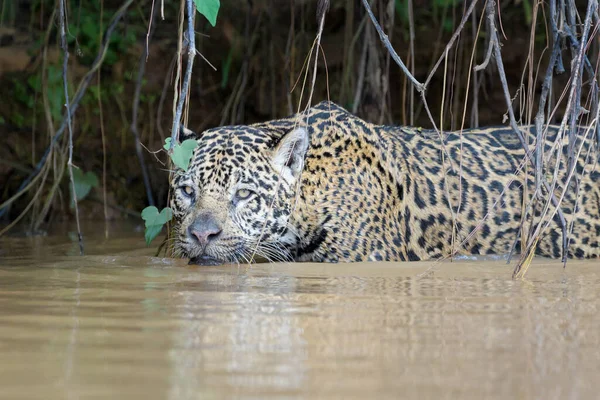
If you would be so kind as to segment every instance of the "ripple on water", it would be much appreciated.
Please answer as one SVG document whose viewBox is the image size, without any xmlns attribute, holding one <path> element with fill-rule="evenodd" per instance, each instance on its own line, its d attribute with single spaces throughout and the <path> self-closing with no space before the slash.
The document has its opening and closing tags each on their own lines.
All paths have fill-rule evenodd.
<svg viewBox="0 0 600 400">
<path fill-rule="evenodd" d="M 542 398 L 546 399 L 595 398 L 600 388 L 596 378 L 600 372 L 600 279 L 595 262 L 572 262 L 564 270 L 559 262 L 535 260 L 526 281 L 510 280 L 512 267 L 501 260 L 483 260 L 446 263 L 285 264 L 209 267 L 187 266 L 186 261 L 154 257 L 138 238 L 119 238 L 117 242 L 93 237 L 87 240 L 89 255 L 82 257 L 71 255 L 77 245 L 49 235 L 37 242 L 30 238 L 0 238 L 0 345 L 0 387 L 7 398 L 63 398 L 67 396 L 111 398 L 152 397 L 179 399 L 205 397 L 305 398 L 324 397 L 363 398 Z"/>
</svg>

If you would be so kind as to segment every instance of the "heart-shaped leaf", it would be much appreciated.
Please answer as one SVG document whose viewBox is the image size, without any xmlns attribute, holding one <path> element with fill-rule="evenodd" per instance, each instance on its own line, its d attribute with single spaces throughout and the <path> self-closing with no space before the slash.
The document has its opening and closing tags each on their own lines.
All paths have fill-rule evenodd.
<svg viewBox="0 0 600 400">
<path fill-rule="evenodd" d="M 157 208 L 154 206 L 149 206 L 144 209 L 141 214 L 142 218 L 145 222 L 145 239 L 148 246 L 153 239 L 157 237 L 160 233 L 163 227 L 167 222 L 171 220 L 173 215 L 172 210 L 168 207 L 165 208 L 159 213 Z"/>
<path fill-rule="evenodd" d="M 213 27 L 216 25 L 216 21 L 218 13 L 220 6 L 220 0 L 194 0 L 198 12 L 205 16 L 209 22 Z"/>
<path fill-rule="evenodd" d="M 99 183 L 98 177 L 94 173 L 89 171 L 84 174 L 82 170 L 78 168 L 73 168 L 73 179 L 75 188 L 75 192 L 77 201 L 84 199 L 89 193 L 92 187 L 97 187 Z M 74 207 L 74 200 L 72 190 L 72 186 L 70 183 L 69 185 L 71 196 L 71 207 Z"/>
<path fill-rule="evenodd" d="M 189 162 L 192 156 L 194 150 L 198 145 L 197 141 L 193 139 L 186 139 L 183 143 L 179 144 L 176 143 L 173 147 L 173 152 L 169 155 L 176 166 L 186 171 L 189 166 Z M 171 138 L 167 138 L 163 147 L 167 152 L 170 148 L 171 142 Z"/>
<path fill-rule="evenodd" d="M 181 145 L 175 147 L 172 156 L 171 156 L 174 163 L 179 167 L 185 170 L 187 170 L 193 151 L 198 145 L 197 141 L 193 139 L 189 139 L 184 141 Z"/>
</svg>

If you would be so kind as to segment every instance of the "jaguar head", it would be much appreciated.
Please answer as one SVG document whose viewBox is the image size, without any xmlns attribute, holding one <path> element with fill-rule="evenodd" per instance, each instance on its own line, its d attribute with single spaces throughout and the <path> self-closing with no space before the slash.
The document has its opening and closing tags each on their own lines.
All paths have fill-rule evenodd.
<svg viewBox="0 0 600 400">
<path fill-rule="evenodd" d="M 296 201 L 296 192 L 309 142 L 308 130 L 303 127 L 292 127 L 283 131 L 259 126 L 227 126 L 208 130 L 198 135 L 184 128 L 179 136 L 181 141 L 191 137 L 197 139 L 198 145 L 194 150 L 188 171 L 179 169 L 173 175 L 171 182 L 171 205 L 175 219 L 175 254 L 192 259 L 191 263 L 214 265 L 224 263 L 247 263 L 256 258 L 277 261 L 291 260 L 290 248 L 295 244 L 296 237 L 288 222 Z"/>
</svg>

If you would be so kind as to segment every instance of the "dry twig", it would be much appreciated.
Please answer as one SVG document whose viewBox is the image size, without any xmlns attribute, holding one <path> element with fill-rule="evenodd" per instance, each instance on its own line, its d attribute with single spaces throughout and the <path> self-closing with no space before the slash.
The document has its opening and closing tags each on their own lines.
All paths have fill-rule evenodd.
<svg viewBox="0 0 600 400">
<path fill-rule="evenodd" d="M 486 7 L 486 12 L 488 19 L 488 23 L 490 39 L 489 46 L 493 47 L 493 52 L 507 106 L 510 126 L 518 138 L 524 150 L 525 157 L 531 162 L 536 169 L 535 160 L 529 149 L 528 145 L 523 134 L 519 128 L 515 117 L 503 63 L 501 55 L 501 51 L 497 34 L 497 30 L 495 24 L 495 0 L 488 0 Z M 546 180 L 542 183 L 548 194 L 553 205 L 557 208 L 561 226 L 563 233 L 563 247 L 565 250 L 567 243 L 567 226 L 564 214 L 559 207 L 559 202 Z"/>
</svg>

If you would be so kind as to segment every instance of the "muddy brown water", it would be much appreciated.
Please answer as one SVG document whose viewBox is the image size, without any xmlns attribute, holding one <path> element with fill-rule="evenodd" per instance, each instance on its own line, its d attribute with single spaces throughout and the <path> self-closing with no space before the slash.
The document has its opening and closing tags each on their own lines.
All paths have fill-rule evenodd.
<svg viewBox="0 0 600 400">
<path fill-rule="evenodd" d="M 66 233 L 34 238 L 0 237 L 0 399 L 109 399 L 314 398 L 515 399 L 597 399 L 600 392 L 600 261 L 570 262 L 565 270 L 557 261 L 535 260 L 525 281 L 511 281 L 512 266 L 502 261 L 474 261 L 430 263 L 299 264 L 265 264 L 252 266 L 190 267 L 182 260 L 152 257 L 139 232 L 113 227 L 110 240 L 86 233 L 86 257 L 77 256 L 78 248 Z"/>
</svg>

